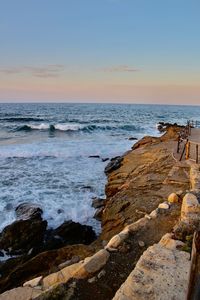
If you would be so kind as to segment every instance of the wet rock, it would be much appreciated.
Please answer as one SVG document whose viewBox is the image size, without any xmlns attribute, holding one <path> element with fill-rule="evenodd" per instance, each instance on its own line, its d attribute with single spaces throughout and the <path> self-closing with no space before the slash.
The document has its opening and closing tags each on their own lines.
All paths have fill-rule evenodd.
<svg viewBox="0 0 200 300">
<path fill-rule="evenodd" d="M 13 207 L 12 203 L 7 203 L 5 207 L 5 210 L 10 211 L 14 208 Z"/>
<path fill-rule="evenodd" d="M 92 190 L 92 187 L 88 185 L 89 186 L 85 186 L 81 187 L 81 189 L 85 189 Z"/>
<path fill-rule="evenodd" d="M 43 221 L 42 219 L 38 219 L 32 218 L 34 219 L 22 220 L 18 220 L 7 226 L 3 230 L 0 235 L 0 249 L 5 249 L 8 254 L 12 254 L 12 255 L 21 253 L 27 253 L 31 248 L 36 247 L 40 244 L 43 243 L 44 236 L 46 229 L 47 225 L 47 221 Z"/>
<path fill-rule="evenodd" d="M 99 207 L 105 206 L 105 199 L 97 198 L 93 198 L 92 203 L 92 207 L 94 207 L 96 209 L 101 208 Z"/>
<path fill-rule="evenodd" d="M 23 203 L 19 205 L 18 205 L 15 210 L 16 215 L 17 219 L 24 220 L 26 220 L 32 218 L 41 218 L 41 216 L 43 212 L 41 208 L 36 204 L 28 203 Z"/>
<path fill-rule="evenodd" d="M 138 140 L 138 138 L 134 137 L 129 137 L 128 140 Z"/>
<path fill-rule="evenodd" d="M 99 221 L 101 221 L 103 213 L 104 207 L 101 207 L 97 209 L 94 215 L 94 218 Z"/>
<path fill-rule="evenodd" d="M 90 155 L 89 158 L 100 158 L 100 156 L 98 155 Z"/>
<path fill-rule="evenodd" d="M 53 231 L 53 235 L 61 237 L 63 241 L 65 241 L 66 246 L 67 245 L 78 244 L 86 244 L 86 245 L 91 243 L 96 239 L 96 235 L 94 231 L 91 226 L 83 225 L 79 223 L 74 222 L 71 220 L 67 221 L 66 221 L 60 226 L 54 230 Z"/>
<path fill-rule="evenodd" d="M 102 162 L 105 162 L 109 160 L 109 158 L 102 158 Z"/>
<path fill-rule="evenodd" d="M 64 213 L 64 210 L 62 209 L 58 209 L 57 212 L 59 214 Z"/>
<path fill-rule="evenodd" d="M 116 157 L 111 159 L 111 160 L 105 168 L 105 173 L 108 174 L 115 170 L 118 170 L 116 169 L 120 168 L 121 165 L 123 160 L 123 157 L 119 156 Z"/>
</svg>

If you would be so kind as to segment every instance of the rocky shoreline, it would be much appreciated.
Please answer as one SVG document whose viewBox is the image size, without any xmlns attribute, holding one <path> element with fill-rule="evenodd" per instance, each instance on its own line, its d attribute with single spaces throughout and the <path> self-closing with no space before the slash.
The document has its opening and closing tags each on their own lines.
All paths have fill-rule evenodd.
<svg viewBox="0 0 200 300">
<path fill-rule="evenodd" d="M 17 220 L 12 224 L 6 227 L 0 235 L 0 248 L 3 254 L 15 255 L 16 257 L 0 263 L 0 292 L 22 285 L 26 281 L 38 276 L 43 276 L 57 271 L 61 268 L 78 263 L 85 258 L 93 254 L 104 247 L 114 235 L 119 233 L 123 228 L 149 214 L 167 199 L 168 195 L 175 191 L 180 194 L 180 199 L 184 196 L 182 192 L 188 190 L 190 185 L 188 175 L 190 169 L 187 165 L 177 169 L 172 154 L 178 135 L 182 127 L 175 124 L 161 124 L 160 130 L 165 133 L 160 137 L 145 137 L 133 145 L 132 149 L 122 156 L 111 159 L 105 170 L 108 180 L 106 187 L 106 200 L 93 199 L 93 205 L 97 210 L 95 215 L 102 222 L 102 231 L 97 240 L 94 232 L 90 226 L 86 226 L 70 221 L 66 222 L 54 230 L 47 230 L 47 222 L 42 219 L 42 210 L 38 207 L 30 206 L 26 203 L 16 209 Z M 146 247 L 154 242 L 158 242 L 160 238 L 172 228 L 181 206 L 177 203 L 173 219 L 161 215 L 161 219 L 166 218 L 167 225 L 152 235 L 155 225 L 148 231 L 149 240 L 144 242 L 145 234 L 139 234 L 138 239 L 123 245 L 121 252 L 129 253 L 134 246 L 137 251 L 133 253 L 135 264 Z M 115 292 L 131 271 L 127 265 L 127 269 L 122 272 L 121 280 L 118 280 L 117 286 L 113 286 L 114 282 L 112 280 L 114 273 L 110 272 L 110 287 L 112 291 L 105 285 L 105 295 L 101 295 L 96 299 L 111 299 Z M 99 288 L 97 282 L 87 285 L 88 290 L 101 288 L 101 280 L 99 277 Z M 82 298 L 73 299 L 91 299 L 82 292 Z M 119 262 L 120 256 L 113 260 Z M 109 273 L 110 264 L 105 272 Z M 79 289 L 83 288 L 80 281 Z"/>
</svg>

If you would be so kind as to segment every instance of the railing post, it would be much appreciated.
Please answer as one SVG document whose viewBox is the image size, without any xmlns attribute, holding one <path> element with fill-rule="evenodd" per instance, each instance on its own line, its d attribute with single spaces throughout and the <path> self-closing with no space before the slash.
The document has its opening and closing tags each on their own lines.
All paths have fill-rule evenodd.
<svg viewBox="0 0 200 300">
<path fill-rule="evenodd" d="M 178 138 L 177 149 L 177 153 L 179 153 L 180 149 L 180 134 Z"/>
<path fill-rule="evenodd" d="M 185 158 L 186 160 L 189 159 L 189 156 L 190 152 L 189 154 L 190 150 L 190 143 L 187 138 L 186 147 L 186 151 Z"/>
<path fill-rule="evenodd" d="M 196 162 L 198 165 L 198 144 L 196 144 Z"/>
</svg>

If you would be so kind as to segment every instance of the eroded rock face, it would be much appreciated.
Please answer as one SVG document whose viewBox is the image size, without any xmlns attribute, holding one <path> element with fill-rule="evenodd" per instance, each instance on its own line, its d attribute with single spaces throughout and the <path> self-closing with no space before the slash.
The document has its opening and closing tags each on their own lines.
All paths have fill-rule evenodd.
<svg viewBox="0 0 200 300">
<path fill-rule="evenodd" d="M 189 177 L 189 166 L 179 166 L 179 163 L 175 168 L 176 163 L 172 156 L 172 152 L 176 147 L 176 141 L 180 128 L 171 126 L 163 136 L 158 138 L 150 137 L 145 137 L 133 146 L 134 150 L 127 153 L 123 156 L 123 160 L 119 168 L 107 174 L 108 178 L 108 182 L 105 189 L 107 198 L 105 208 L 102 217 L 102 230 L 101 239 L 108 240 L 114 235 L 122 230 L 124 226 L 136 221 L 145 215 L 150 213 L 157 208 L 159 204 L 167 200 L 170 194 L 177 190 L 186 190 L 190 188 Z"/>
</svg>

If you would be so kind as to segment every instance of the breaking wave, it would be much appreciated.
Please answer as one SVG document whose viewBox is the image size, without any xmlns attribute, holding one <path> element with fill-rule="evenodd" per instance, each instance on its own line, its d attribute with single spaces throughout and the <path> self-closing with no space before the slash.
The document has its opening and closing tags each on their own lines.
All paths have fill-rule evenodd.
<svg viewBox="0 0 200 300">
<path fill-rule="evenodd" d="M 119 129 L 117 130 L 135 131 L 139 131 L 143 129 L 139 126 L 131 125 L 127 124 L 113 125 L 97 125 L 93 124 L 85 126 L 81 124 L 54 124 L 56 125 L 50 124 L 42 123 L 37 125 L 33 124 L 25 125 L 20 126 L 15 129 L 17 131 L 30 131 L 35 130 L 52 131 L 78 131 L 82 131 L 86 132 L 114 130 Z"/>
</svg>

